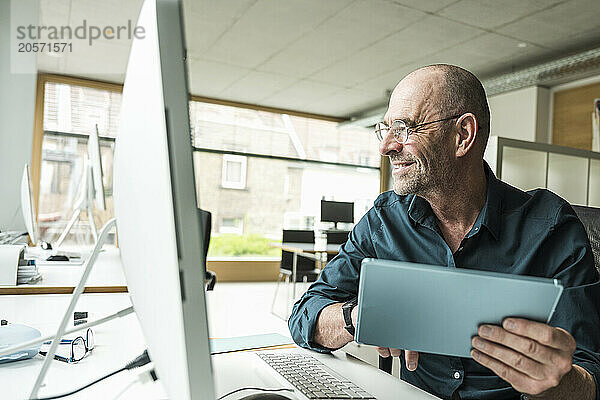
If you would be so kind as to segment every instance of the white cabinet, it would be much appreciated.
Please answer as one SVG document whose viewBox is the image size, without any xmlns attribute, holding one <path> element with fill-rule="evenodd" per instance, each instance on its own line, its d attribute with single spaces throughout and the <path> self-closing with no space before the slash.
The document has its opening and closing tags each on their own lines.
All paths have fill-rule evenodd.
<svg viewBox="0 0 600 400">
<path fill-rule="evenodd" d="M 547 188 L 573 204 L 600 207 L 600 153 L 560 146 L 511 139 L 495 136 L 490 136 L 484 157 L 498 178 L 510 184 L 523 190 L 529 190 L 537 188 Z"/>
</svg>

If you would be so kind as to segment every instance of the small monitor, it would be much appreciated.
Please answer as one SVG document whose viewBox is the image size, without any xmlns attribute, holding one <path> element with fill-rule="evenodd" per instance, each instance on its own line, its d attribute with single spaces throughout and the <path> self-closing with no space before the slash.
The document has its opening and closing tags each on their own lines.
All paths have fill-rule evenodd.
<svg viewBox="0 0 600 400">
<path fill-rule="evenodd" d="M 88 144 L 88 156 L 91 167 L 92 177 L 93 182 L 92 183 L 93 187 L 95 204 L 97 209 L 101 210 L 105 210 L 105 194 L 103 184 L 103 175 L 99 142 L 98 126 L 96 125 L 89 135 Z"/>
<path fill-rule="evenodd" d="M 33 196 L 31 176 L 28 164 L 25 164 L 22 177 L 21 186 L 21 207 L 25 225 L 29 235 L 31 243 L 35 246 L 38 242 L 38 230 L 35 212 L 35 206 L 33 202 Z"/>
<path fill-rule="evenodd" d="M 206 242 L 208 238 L 204 214 L 197 206 L 188 109 L 188 94 L 181 8 L 181 2 L 176 0 L 146 0 L 142 7 L 137 25 L 144 27 L 145 35 L 133 39 L 123 90 L 119 132 L 115 143 L 113 196 L 118 238 L 123 268 L 132 302 L 145 338 L 149 355 L 170 400 L 215 399 L 209 346 L 207 316 L 204 291 Z"/>
<path fill-rule="evenodd" d="M 345 223 L 354 223 L 354 202 L 342 202 L 321 200 L 321 222 L 332 222 L 336 223 L 340 222 Z"/>
</svg>

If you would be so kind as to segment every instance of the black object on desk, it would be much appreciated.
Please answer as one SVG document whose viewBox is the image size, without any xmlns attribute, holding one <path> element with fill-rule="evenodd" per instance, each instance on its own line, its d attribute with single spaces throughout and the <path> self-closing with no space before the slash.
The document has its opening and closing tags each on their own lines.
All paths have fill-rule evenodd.
<svg viewBox="0 0 600 400">
<path fill-rule="evenodd" d="M 45 260 L 48 261 L 53 261 L 64 262 L 68 262 L 70 258 L 65 255 L 52 255 Z"/>
</svg>

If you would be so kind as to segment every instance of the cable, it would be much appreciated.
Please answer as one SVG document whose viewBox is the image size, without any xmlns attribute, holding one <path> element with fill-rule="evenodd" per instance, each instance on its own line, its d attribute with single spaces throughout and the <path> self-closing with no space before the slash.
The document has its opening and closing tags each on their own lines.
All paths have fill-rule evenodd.
<svg viewBox="0 0 600 400">
<path fill-rule="evenodd" d="M 254 387 L 245 387 L 233 391 L 226 394 L 218 398 L 217 400 L 220 400 L 226 397 L 241 391 L 248 390 L 254 390 L 266 392 L 290 391 L 294 393 L 294 389 L 289 388 L 269 389 Z"/>
<path fill-rule="evenodd" d="M 122 368 L 106 375 L 84 386 L 67 393 L 65 393 L 48 397 L 38 398 L 35 400 L 51 400 L 60 398 L 72 395 L 81 391 L 97 383 L 110 377 L 126 370 L 130 370 L 147 364 L 151 361 L 148 354 L 146 349 L 142 354 L 132 361 L 128 363 Z"/>
</svg>

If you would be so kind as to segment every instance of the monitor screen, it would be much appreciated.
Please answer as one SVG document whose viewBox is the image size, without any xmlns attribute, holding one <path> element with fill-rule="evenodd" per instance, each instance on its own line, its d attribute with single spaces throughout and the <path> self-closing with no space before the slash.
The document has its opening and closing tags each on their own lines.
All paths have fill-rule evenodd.
<svg viewBox="0 0 600 400">
<path fill-rule="evenodd" d="M 354 222 L 354 202 L 342 202 L 321 200 L 321 221 L 326 222 L 331 222 L 338 223 L 336 222 L 350 223 Z"/>
</svg>

